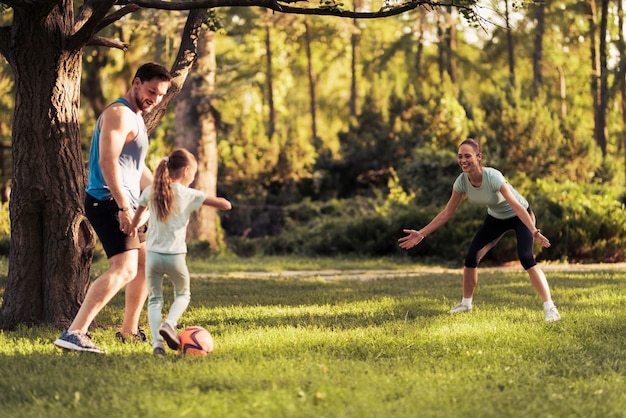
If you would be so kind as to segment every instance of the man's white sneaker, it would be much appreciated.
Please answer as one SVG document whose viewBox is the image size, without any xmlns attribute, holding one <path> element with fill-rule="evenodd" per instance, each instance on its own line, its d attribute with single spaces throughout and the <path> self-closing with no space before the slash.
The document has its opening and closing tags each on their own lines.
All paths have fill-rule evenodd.
<svg viewBox="0 0 626 418">
<path fill-rule="evenodd" d="M 453 314 L 458 313 L 466 312 L 470 312 L 472 311 L 472 307 L 464 304 L 460 304 L 450 310 L 449 313 Z"/>
<path fill-rule="evenodd" d="M 556 307 L 551 308 L 545 312 L 545 321 L 548 322 L 555 322 L 560 320 L 560 315 Z"/>
</svg>

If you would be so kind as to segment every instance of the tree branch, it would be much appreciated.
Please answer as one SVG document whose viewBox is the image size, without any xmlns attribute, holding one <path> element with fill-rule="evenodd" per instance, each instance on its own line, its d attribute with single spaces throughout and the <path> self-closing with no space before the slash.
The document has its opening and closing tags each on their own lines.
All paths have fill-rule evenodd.
<svg viewBox="0 0 626 418">
<path fill-rule="evenodd" d="M 0 3 L 14 9 L 27 10 L 32 15 L 43 18 L 48 15 L 51 10 L 58 4 L 58 0 L 46 0 L 42 1 L 30 0 L 1 0 Z"/>
<path fill-rule="evenodd" d="M 86 45 L 93 46 L 103 46 L 111 48 L 116 48 L 121 50 L 126 51 L 130 45 L 124 42 L 112 39 L 96 36 L 95 36 L 87 41 Z"/>
<path fill-rule="evenodd" d="M 182 88 L 187 77 L 197 59 L 197 43 L 203 20 L 207 13 L 207 9 L 196 9 L 190 11 L 181 37 L 182 41 L 174 64 L 171 71 L 173 77 L 171 85 L 166 95 L 161 102 L 149 113 L 144 116 L 148 132 L 151 133 L 156 127 L 164 115 L 168 106 L 176 97 Z"/>
<path fill-rule="evenodd" d="M 105 19 L 107 12 L 116 4 L 116 0 L 86 0 L 76 16 L 74 27 L 75 33 L 67 39 L 67 44 L 70 49 L 77 49 L 87 44 L 97 31 L 99 26 Z"/>
<path fill-rule="evenodd" d="M 329 15 L 347 18 L 370 19 L 397 15 L 421 6 L 442 7 L 455 7 L 473 13 L 473 7 L 466 2 L 457 5 L 454 0 L 449 0 L 444 2 L 425 0 L 409 0 L 398 5 L 385 6 L 378 11 L 362 12 L 344 10 L 338 7 L 326 6 L 312 8 L 288 6 L 284 3 L 295 3 L 302 0 L 288 0 L 284 1 L 276 0 L 196 0 L 192 2 L 186 1 L 140 0 L 126 0 L 144 8 L 167 10 L 182 10 L 207 9 L 230 6 L 235 7 L 246 7 L 255 6 L 262 7 L 283 13 L 321 15 Z M 128 4 L 125 0 L 121 0 L 118 4 Z"/>
<path fill-rule="evenodd" d="M 34 6 L 36 2 L 33 0 L 2 0 L 0 3 L 4 4 L 14 9 L 28 9 L 34 7 Z"/>
<path fill-rule="evenodd" d="M 126 15 L 132 13 L 141 9 L 139 5 L 131 3 L 116 11 L 108 15 L 97 25 L 96 29 L 96 33 L 105 27 L 117 21 Z"/>
</svg>

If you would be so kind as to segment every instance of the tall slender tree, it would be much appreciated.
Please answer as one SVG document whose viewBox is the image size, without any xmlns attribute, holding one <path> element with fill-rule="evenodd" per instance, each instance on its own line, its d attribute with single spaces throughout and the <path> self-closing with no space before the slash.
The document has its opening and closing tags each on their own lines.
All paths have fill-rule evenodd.
<svg viewBox="0 0 626 418">
<path fill-rule="evenodd" d="M 608 0 L 602 0 L 602 13 L 600 27 L 598 28 L 597 4 L 595 0 L 587 0 L 587 16 L 590 44 L 591 70 L 591 91 L 593 103 L 594 115 L 594 138 L 603 155 L 606 156 L 606 139 L 605 96 L 603 81 L 607 71 L 602 67 L 606 67 L 606 23 L 605 4 L 608 5 Z"/>
<path fill-rule="evenodd" d="M 543 51 L 543 39 L 545 32 L 545 0 L 538 0 L 534 6 L 536 26 L 535 31 L 533 57 L 533 79 L 534 93 L 537 93 L 542 83 L 542 73 Z"/>
<path fill-rule="evenodd" d="M 305 36 L 304 38 L 307 62 L 307 76 L 309 88 L 309 105 L 311 121 L 311 139 L 314 140 L 318 137 L 317 130 L 317 120 L 316 77 L 315 70 L 313 65 L 311 31 L 308 19 L 305 15 L 304 20 Z"/>
<path fill-rule="evenodd" d="M 516 85 L 515 66 L 515 55 L 514 51 L 515 47 L 513 38 L 512 33 L 510 10 L 509 0 L 505 0 L 505 18 L 506 30 L 508 61 L 509 75 L 509 79 L 510 85 L 514 87 Z"/>
<path fill-rule="evenodd" d="M 214 32 L 207 30 L 201 30 L 198 35 L 198 57 L 190 75 L 187 79 L 176 101 L 175 136 L 175 146 L 187 149 L 196 156 L 198 163 L 197 177 L 194 183 L 195 187 L 214 197 L 216 197 L 218 168 L 217 145 L 217 123 L 219 115 L 212 102 L 214 97 L 217 66 L 215 49 Z M 191 215 L 187 233 L 189 239 L 208 241 L 212 249 L 217 249 L 220 245 L 217 209 L 205 206 Z"/>
</svg>

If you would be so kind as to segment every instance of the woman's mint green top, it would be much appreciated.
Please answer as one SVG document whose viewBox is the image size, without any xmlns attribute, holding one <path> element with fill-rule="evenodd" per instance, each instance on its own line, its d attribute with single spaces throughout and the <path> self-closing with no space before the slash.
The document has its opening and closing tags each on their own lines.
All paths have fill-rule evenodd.
<svg viewBox="0 0 626 418">
<path fill-rule="evenodd" d="M 483 179 L 480 187 L 476 187 L 472 186 L 466 173 L 461 173 L 454 182 L 453 190 L 461 194 L 465 194 L 470 202 L 482 205 L 486 205 L 488 209 L 488 214 L 498 219 L 508 219 L 517 216 L 510 205 L 499 191 L 503 184 L 507 184 L 513 195 L 522 206 L 527 209 L 529 205 L 525 198 L 520 195 L 506 180 L 502 173 L 497 169 L 489 167 L 483 167 Z"/>
</svg>

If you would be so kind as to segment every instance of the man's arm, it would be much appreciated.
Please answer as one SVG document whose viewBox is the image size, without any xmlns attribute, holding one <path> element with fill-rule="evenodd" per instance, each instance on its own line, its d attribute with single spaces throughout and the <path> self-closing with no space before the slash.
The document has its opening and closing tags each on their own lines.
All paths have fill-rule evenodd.
<svg viewBox="0 0 626 418">
<path fill-rule="evenodd" d="M 149 168 L 145 165 L 144 165 L 141 176 L 140 181 L 140 188 L 142 191 L 153 183 L 153 175 Z"/>
<path fill-rule="evenodd" d="M 129 234 L 132 230 L 130 226 L 134 211 L 123 188 L 122 176 L 119 162 L 119 158 L 125 143 L 133 140 L 137 134 L 136 129 L 135 117 L 132 112 L 124 105 L 115 105 L 106 109 L 102 116 L 100 129 L 101 133 L 99 145 L 100 157 L 99 162 L 104 179 L 117 205 L 120 209 L 120 229 L 124 232 Z"/>
</svg>

